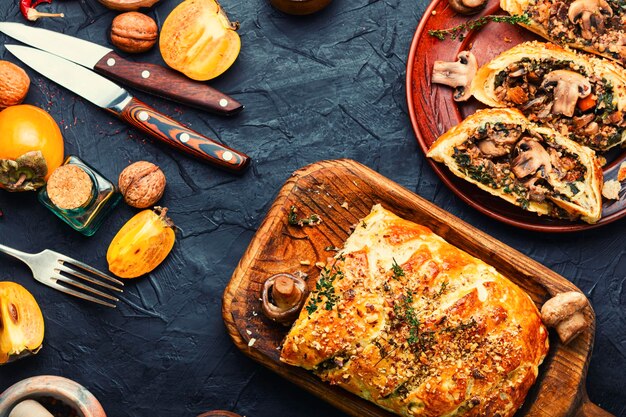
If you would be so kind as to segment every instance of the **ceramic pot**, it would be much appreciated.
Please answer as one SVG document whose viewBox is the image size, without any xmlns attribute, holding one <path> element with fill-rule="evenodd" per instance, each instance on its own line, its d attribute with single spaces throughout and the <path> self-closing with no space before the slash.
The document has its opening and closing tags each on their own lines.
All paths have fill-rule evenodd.
<svg viewBox="0 0 626 417">
<path fill-rule="evenodd" d="M 62 402 L 75 409 L 80 417 L 107 417 L 101 405 L 98 401 L 89 391 L 79 384 L 71 380 L 57 376 L 36 376 L 21 381 L 10 387 L 0 395 L 0 417 L 7 417 L 15 405 L 26 399 L 32 399 L 36 400 L 41 397 L 51 397 Z"/>
<path fill-rule="evenodd" d="M 287 14 L 298 15 L 306 15 L 314 13 L 326 7 L 332 0 L 270 0 L 270 3 L 276 8 Z"/>
</svg>

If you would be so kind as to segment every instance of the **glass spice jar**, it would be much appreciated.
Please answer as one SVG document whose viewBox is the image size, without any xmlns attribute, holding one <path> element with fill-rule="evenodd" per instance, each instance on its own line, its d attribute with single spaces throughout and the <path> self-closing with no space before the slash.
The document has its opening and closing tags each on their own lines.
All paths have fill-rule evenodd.
<svg viewBox="0 0 626 417">
<path fill-rule="evenodd" d="M 92 236 L 97 230 L 114 207 L 119 203 L 121 196 L 114 184 L 76 156 L 69 156 L 61 166 L 51 173 L 47 183 L 38 194 L 39 201 L 58 217 L 76 230 L 87 236 Z"/>
</svg>

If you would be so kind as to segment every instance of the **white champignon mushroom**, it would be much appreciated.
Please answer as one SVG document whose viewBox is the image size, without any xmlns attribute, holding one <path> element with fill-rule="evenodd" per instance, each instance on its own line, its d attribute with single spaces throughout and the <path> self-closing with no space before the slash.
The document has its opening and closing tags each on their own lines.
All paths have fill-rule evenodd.
<svg viewBox="0 0 626 417">
<path fill-rule="evenodd" d="M 604 0 L 576 0 L 569 5 L 568 16 L 569 20 L 574 24 L 579 24 L 581 29 L 581 36 L 585 39 L 590 40 L 594 38 L 593 28 L 598 34 L 604 32 L 604 18 L 613 16 L 613 11 L 608 3 Z"/>
<path fill-rule="evenodd" d="M 306 283 L 302 277 L 284 273 L 280 273 L 272 276 L 266 280 L 263 287 L 261 297 L 263 313 L 272 320 L 285 325 L 290 325 L 296 319 L 305 300 L 306 290 Z"/>
<path fill-rule="evenodd" d="M 591 92 L 591 85 L 588 79 L 584 76 L 576 72 L 568 70 L 556 70 L 547 74 L 544 78 L 541 87 L 545 89 L 553 87 L 553 104 L 550 112 L 557 114 L 562 114 L 569 117 L 573 116 L 578 99 L 587 97 Z"/>
<path fill-rule="evenodd" d="M 549 327 L 555 328 L 563 344 L 567 344 L 586 329 L 590 324 L 583 314 L 583 310 L 588 304 L 588 300 L 583 294 L 575 291 L 560 293 L 547 301 L 541 308 L 541 317 L 543 322 Z"/>
<path fill-rule="evenodd" d="M 443 84 L 455 88 L 454 101 L 466 101 L 471 95 L 471 85 L 478 68 L 477 60 L 471 52 L 467 51 L 463 51 L 458 54 L 456 62 L 436 61 L 434 64 L 432 78 L 432 83 Z"/>
<path fill-rule="evenodd" d="M 511 163 L 511 170 L 517 178 L 524 178 L 534 174 L 540 170 L 541 177 L 546 178 L 552 170 L 552 166 L 549 153 L 536 141 L 529 138 L 524 138 L 517 143 L 515 150 L 517 155 Z"/>
<path fill-rule="evenodd" d="M 477 13 L 485 7 L 487 3 L 487 0 L 448 0 L 450 7 L 456 12 L 465 15 L 469 15 Z"/>
</svg>

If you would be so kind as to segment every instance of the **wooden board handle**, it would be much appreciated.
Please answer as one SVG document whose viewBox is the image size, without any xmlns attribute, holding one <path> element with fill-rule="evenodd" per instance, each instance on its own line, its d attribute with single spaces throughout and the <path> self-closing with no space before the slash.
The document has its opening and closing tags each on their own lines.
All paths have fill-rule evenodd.
<svg viewBox="0 0 626 417">
<path fill-rule="evenodd" d="M 581 407 L 575 417 L 615 417 L 614 415 L 606 411 L 589 401 L 588 398 L 585 398 L 582 403 Z"/>
<path fill-rule="evenodd" d="M 145 92 L 214 113 L 222 115 L 233 115 L 244 109 L 241 103 L 202 82 L 192 80 L 182 74 L 159 65 L 133 62 L 124 59 L 114 52 L 110 52 L 99 61 L 94 68 L 96 72 L 107 77 Z"/>
<path fill-rule="evenodd" d="M 184 126 L 178 122 L 162 114 L 139 100 L 132 98 L 120 113 L 115 113 L 121 118 L 138 129 L 164 143 L 201 160 L 217 166 L 229 171 L 238 173 L 243 171 L 250 164 L 250 157 L 212 140 Z"/>
</svg>

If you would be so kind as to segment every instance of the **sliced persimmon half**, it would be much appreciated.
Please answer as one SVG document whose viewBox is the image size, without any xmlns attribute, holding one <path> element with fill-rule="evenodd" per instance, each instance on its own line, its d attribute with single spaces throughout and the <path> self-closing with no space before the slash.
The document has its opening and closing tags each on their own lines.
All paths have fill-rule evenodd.
<svg viewBox="0 0 626 417">
<path fill-rule="evenodd" d="M 0 364 L 7 363 L 28 355 L 37 353 L 42 346 L 44 335 L 44 320 L 40 307 L 31 293 L 22 286 L 16 283 L 6 281 L 0 283 Z"/>
<path fill-rule="evenodd" d="M 217 77 L 229 68 L 234 62 L 239 54 L 241 47 L 240 38 L 236 31 L 238 25 L 230 21 L 216 0 L 186 0 L 175 8 L 166 19 L 161 30 L 159 45 L 162 57 L 169 66 L 195 80 L 204 81 Z"/>
</svg>

